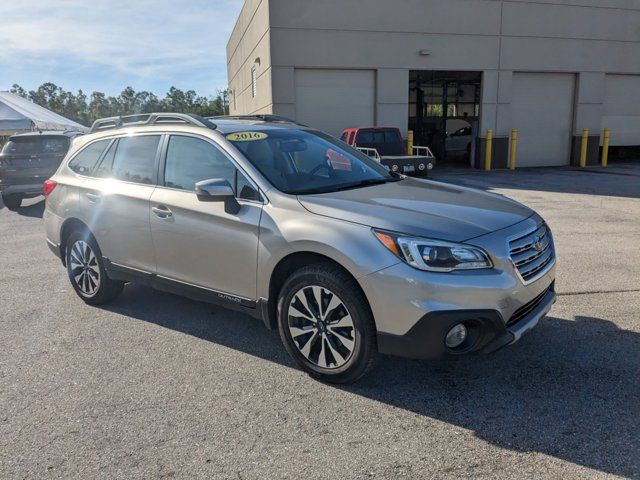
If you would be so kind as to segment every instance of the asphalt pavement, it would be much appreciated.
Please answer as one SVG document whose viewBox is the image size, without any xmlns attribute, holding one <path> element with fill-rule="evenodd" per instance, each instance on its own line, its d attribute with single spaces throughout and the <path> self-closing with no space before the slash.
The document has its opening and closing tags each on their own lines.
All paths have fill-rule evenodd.
<svg viewBox="0 0 640 480">
<path fill-rule="evenodd" d="M 501 193 L 536 208 L 553 229 L 558 251 L 558 301 L 548 316 L 518 343 L 489 356 L 451 358 L 428 362 L 381 357 L 376 370 L 354 386 L 338 387 L 316 382 L 295 367 L 274 332 L 266 331 L 259 321 L 228 310 L 130 284 L 118 300 L 102 309 L 86 305 L 75 296 L 60 262 L 48 251 L 43 232 L 41 199 L 28 200 L 18 213 L 0 207 L 0 478 L 230 478 L 234 479 L 415 478 L 640 478 L 640 163 L 600 169 L 536 169 L 513 172 L 442 171 L 435 178 Z"/>
</svg>

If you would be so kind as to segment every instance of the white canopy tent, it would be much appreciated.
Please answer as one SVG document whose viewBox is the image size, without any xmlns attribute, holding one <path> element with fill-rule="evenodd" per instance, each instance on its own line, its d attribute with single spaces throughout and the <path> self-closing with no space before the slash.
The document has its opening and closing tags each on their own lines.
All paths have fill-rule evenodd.
<svg viewBox="0 0 640 480">
<path fill-rule="evenodd" d="M 21 132 L 40 130 L 54 130 L 59 131 L 72 130 L 76 131 L 87 132 L 88 128 L 42 107 L 22 97 L 6 91 L 0 91 L 0 136 L 6 136 Z"/>
</svg>

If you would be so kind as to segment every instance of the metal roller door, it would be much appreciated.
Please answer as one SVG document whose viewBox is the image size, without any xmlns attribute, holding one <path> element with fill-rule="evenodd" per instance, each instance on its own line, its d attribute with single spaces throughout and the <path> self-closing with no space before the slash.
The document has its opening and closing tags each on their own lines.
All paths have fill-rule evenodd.
<svg viewBox="0 0 640 480">
<path fill-rule="evenodd" d="M 312 69 L 295 69 L 296 120 L 310 126 L 334 135 L 339 135 L 345 128 L 371 126 L 375 124 L 375 72 L 371 70 L 334 70 Z"/>
<path fill-rule="evenodd" d="M 633 146 L 640 145 L 640 75 L 607 75 L 605 85 L 604 114 L 602 122 L 602 128 L 609 128 L 611 132 L 611 146 Z"/>
<path fill-rule="evenodd" d="M 570 161 L 570 153 L 572 134 L 575 75 L 571 74 L 541 73 L 514 73 L 512 98 L 513 128 L 518 129 L 518 166 L 545 166 L 568 165 Z"/>
</svg>

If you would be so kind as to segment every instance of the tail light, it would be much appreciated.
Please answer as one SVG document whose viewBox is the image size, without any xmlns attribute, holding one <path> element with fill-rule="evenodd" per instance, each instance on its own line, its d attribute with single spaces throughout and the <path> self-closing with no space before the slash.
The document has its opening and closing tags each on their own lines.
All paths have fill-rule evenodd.
<svg viewBox="0 0 640 480">
<path fill-rule="evenodd" d="M 44 184 L 44 193 L 45 201 L 57 186 L 57 182 L 51 179 L 47 179 Z"/>
</svg>

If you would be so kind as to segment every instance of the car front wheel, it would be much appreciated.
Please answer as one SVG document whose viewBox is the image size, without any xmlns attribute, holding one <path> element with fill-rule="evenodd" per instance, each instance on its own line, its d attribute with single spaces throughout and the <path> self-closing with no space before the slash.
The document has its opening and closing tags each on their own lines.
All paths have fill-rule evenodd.
<svg viewBox="0 0 640 480">
<path fill-rule="evenodd" d="M 107 275 L 100 250 L 93 236 L 87 232 L 79 231 L 71 234 L 66 243 L 66 264 L 69 279 L 78 296 L 88 304 L 99 305 L 110 302 L 122 292 L 125 283 L 110 279 Z"/>
<path fill-rule="evenodd" d="M 312 376 L 321 380 L 333 383 L 352 383 L 367 373 L 374 365 L 377 352 L 375 325 L 366 298 L 353 278 L 341 269 L 329 264 L 306 267 L 292 274 L 281 289 L 278 305 L 278 319 L 280 336 L 287 350 L 300 366 Z"/>
</svg>

